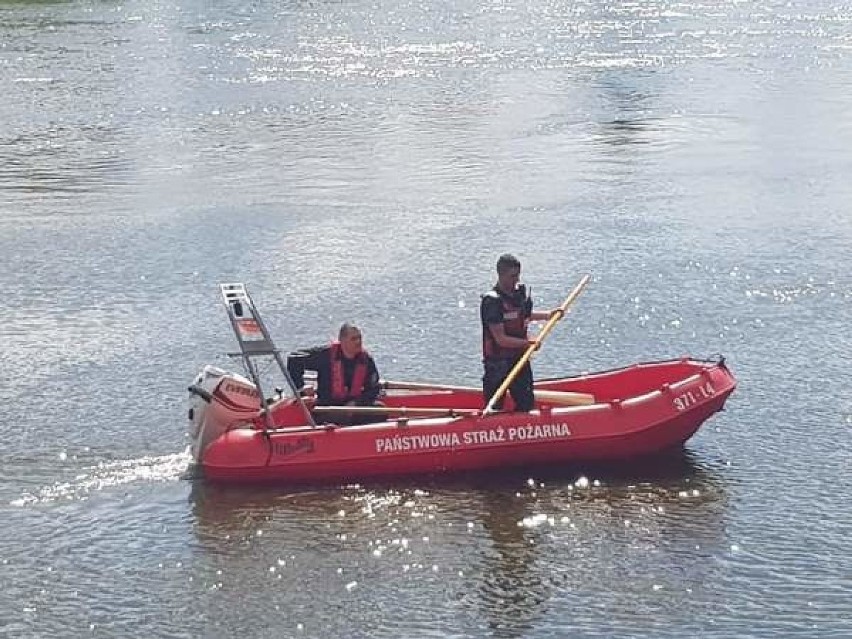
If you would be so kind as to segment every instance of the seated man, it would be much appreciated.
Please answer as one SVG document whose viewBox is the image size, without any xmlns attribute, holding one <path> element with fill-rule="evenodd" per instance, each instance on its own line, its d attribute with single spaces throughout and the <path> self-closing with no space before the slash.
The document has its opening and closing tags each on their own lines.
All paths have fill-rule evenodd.
<svg viewBox="0 0 852 639">
<path fill-rule="evenodd" d="M 292 352 L 287 359 L 287 369 L 295 385 L 303 395 L 312 396 L 313 389 L 304 385 L 304 370 L 312 370 L 317 372 L 317 386 L 316 393 L 318 406 L 369 406 L 382 405 L 376 401 L 381 391 L 379 374 L 374 360 L 362 346 L 362 335 L 359 327 L 347 322 L 340 327 L 338 340 L 330 344 Z M 321 415 L 323 421 L 332 421 L 339 424 L 351 425 L 383 420 L 384 416 L 379 414 L 330 412 Z"/>
</svg>

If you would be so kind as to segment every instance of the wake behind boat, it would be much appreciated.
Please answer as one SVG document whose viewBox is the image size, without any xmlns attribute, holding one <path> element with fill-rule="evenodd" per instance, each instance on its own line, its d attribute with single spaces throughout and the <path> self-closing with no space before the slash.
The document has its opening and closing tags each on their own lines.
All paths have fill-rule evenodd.
<svg viewBox="0 0 852 639">
<path fill-rule="evenodd" d="M 506 412 L 487 411 L 480 388 L 435 384 L 385 381 L 381 407 L 317 407 L 296 392 L 265 397 L 255 363 L 257 357 L 273 358 L 289 383 L 285 365 L 243 284 L 221 284 L 221 291 L 249 377 L 206 365 L 190 387 L 189 431 L 193 459 L 207 479 L 232 482 L 273 481 L 288 483 L 309 482 L 355 482 L 371 478 L 589 462 L 618 462 L 659 453 L 683 445 L 711 415 L 722 409 L 737 383 L 722 358 L 709 360 L 687 358 L 636 364 L 614 370 L 536 381 L 534 411 L 512 412 L 511 398 L 506 398 Z M 336 416 L 354 411 L 376 416 L 373 423 L 349 426 L 335 424 Z"/>
</svg>

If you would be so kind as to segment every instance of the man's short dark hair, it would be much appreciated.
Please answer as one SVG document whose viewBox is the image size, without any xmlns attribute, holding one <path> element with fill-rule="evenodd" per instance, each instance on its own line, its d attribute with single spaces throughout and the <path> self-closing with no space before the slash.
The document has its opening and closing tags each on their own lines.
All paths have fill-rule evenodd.
<svg viewBox="0 0 852 639">
<path fill-rule="evenodd" d="M 496 267 L 499 274 L 509 270 L 521 268 L 521 264 L 517 257 L 509 253 L 505 253 L 499 257 Z"/>
<path fill-rule="evenodd" d="M 347 321 L 342 324 L 339 330 L 338 336 L 338 340 L 342 340 L 352 331 L 360 331 L 360 329 L 353 323 Z"/>
</svg>

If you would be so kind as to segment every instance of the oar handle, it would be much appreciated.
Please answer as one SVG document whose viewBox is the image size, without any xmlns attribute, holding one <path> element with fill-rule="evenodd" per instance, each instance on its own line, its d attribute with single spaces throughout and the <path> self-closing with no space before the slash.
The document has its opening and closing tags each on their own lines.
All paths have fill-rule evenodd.
<svg viewBox="0 0 852 639">
<path fill-rule="evenodd" d="M 595 398 L 593 394 L 570 391 L 563 391 L 534 388 L 534 396 L 536 400 L 565 406 L 588 405 L 595 403 Z M 385 389 L 392 390 L 432 391 L 434 394 L 458 392 L 482 394 L 482 388 L 437 384 L 387 380 L 381 383 Z"/>
<path fill-rule="evenodd" d="M 481 393 L 481 388 L 466 386 L 425 383 L 424 383 L 387 380 L 380 382 L 384 388 L 388 390 L 400 390 L 444 392 L 474 392 Z"/>
<path fill-rule="evenodd" d="M 590 274 L 585 274 L 559 307 L 559 312 L 554 314 L 547 322 L 537 336 L 533 344 L 529 346 L 498 388 L 489 400 L 483 412 L 486 415 L 494 412 L 494 406 L 505 393 L 514 381 L 523 367 L 529 360 L 532 354 L 542 343 L 555 326 L 564 316 L 570 306 L 583 290 L 591 278 Z"/>
<path fill-rule="evenodd" d="M 446 407 L 403 407 L 381 406 L 316 406 L 311 410 L 318 413 L 368 414 L 385 415 L 436 415 L 440 416 L 445 415 L 476 415 L 480 413 L 480 409 L 470 409 Z"/>
</svg>

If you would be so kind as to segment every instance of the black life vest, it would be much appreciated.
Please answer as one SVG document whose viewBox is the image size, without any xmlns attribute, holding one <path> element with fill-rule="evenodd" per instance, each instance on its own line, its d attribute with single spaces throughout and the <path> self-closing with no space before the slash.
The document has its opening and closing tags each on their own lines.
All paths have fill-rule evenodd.
<svg viewBox="0 0 852 639">
<path fill-rule="evenodd" d="M 527 329 L 532 308 L 532 303 L 524 286 L 520 285 L 510 296 L 499 291 L 496 287 L 487 293 L 486 297 L 498 299 L 502 305 L 503 317 L 503 325 L 506 335 L 523 339 L 527 339 Z M 500 346 L 491 333 L 490 327 L 483 325 L 483 357 L 487 359 L 492 358 L 514 358 L 524 353 L 526 347 L 518 348 L 505 348 Z"/>
</svg>

